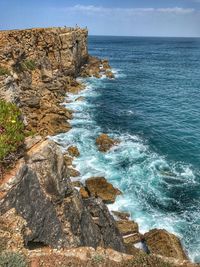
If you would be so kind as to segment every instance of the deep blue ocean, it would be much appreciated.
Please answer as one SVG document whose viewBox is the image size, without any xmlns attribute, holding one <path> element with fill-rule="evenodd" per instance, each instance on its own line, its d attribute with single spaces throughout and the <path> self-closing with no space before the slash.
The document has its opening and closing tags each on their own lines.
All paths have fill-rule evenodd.
<svg viewBox="0 0 200 267">
<path fill-rule="evenodd" d="M 84 81 L 88 87 L 78 95 L 67 97 L 72 100 L 76 99 L 80 95 L 84 96 L 84 101 L 76 101 L 65 105 L 74 110 L 73 129 L 69 132 L 55 137 L 65 150 L 72 141 L 78 147 L 82 155 L 73 162 L 81 174 L 82 181 L 92 176 L 104 176 L 122 191 L 123 195 L 118 197 L 116 202 L 108 208 L 112 210 L 129 211 L 133 220 L 138 222 L 141 232 L 154 228 L 163 228 L 178 235 L 187 253 L 193 261 L 200 262 L 200 38 L 153 38 L 131 37 L 104 37 L 90 36 L 89 41 L 89 54 L 109 59 L 116 76 L 115 80 L 90 78 Z M 104 154 L 98 151 L 95 144 L 95 138 L 102 132 L 107 133 L 116 138 L 120 139 L 122 143 Z"/>
</svg>

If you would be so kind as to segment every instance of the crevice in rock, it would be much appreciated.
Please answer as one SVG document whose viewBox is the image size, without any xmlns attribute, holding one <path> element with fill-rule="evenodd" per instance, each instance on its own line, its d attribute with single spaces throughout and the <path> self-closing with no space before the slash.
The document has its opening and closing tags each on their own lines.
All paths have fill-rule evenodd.
<svg viewBox="0 0 200 267">
<path fill-rule="evenodd" d="M 26 249 L 32 250 L 41 248 L 48 247 L 45 243 L 42 242 L 28 241 L 26 247 L 28 248 Z"/>
</svg>

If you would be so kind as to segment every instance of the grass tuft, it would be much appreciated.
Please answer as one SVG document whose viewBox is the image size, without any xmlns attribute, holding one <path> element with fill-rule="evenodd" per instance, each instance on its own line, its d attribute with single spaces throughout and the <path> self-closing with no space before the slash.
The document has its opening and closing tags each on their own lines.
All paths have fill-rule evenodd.
<svg viewBox="0 0 200 267">
<path fill-rule="evenodd" d="M 10 75 L 10 71 L 6 68 L 0 65 L 0 76 L 6 75 Z"/>
<path fill-rule="evenodd" d="M 22 68 L 23 70 L 27 70 L 27 69 L 31 71 L 35 70 L 36 69 L 36 65 L 35 61 L 31 59 L 30 60 L 26 59 L 28 60 L 24 60 L 22 63 Z"/>
</svg>

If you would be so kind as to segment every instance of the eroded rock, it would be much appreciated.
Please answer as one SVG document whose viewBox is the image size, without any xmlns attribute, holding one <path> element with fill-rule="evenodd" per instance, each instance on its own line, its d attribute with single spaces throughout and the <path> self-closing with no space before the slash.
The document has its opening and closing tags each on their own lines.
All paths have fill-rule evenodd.
<svg viewBox="0 0 200 267">
<path fill-rule="evenodd" d="M 114 187 L 113 186 L 113 185 L 108 182 L 107 181 L 104 177 L 91 177 L 85 181 L 85 183 L 87 190 L 91 196 L 100 197 L 104 202 L 105 203 L 109 204 L 110 203 L 114 203 L 117 196 L 121 194 L 120 190 Z"/>
<path fill-rule="evenodd" d="M 159 229 L 154 229 L 145 234 L 144 237 L 150 253 L 158 254 L 162 256 L 176 258 L 174 259 L 185 260 L 187 259 L 187 257 L 184 251 L 180 242 L 179 238 L 173 234 L 170 233 L 165 230 Z"/>
<path fill-rule="evenodd" d="M 100 198 L 89 198 L 84 200 L 85 205 L 88 209 L 95 223 L 98 227 L 101 234 L 101 243 L 104 247 L 108 247 L 113 248 L 118 251 L 125 251 L 125 249 L 121 235 L 117 227 L 114 219 L 110 213 L 107 207 Z"/>
</svg>

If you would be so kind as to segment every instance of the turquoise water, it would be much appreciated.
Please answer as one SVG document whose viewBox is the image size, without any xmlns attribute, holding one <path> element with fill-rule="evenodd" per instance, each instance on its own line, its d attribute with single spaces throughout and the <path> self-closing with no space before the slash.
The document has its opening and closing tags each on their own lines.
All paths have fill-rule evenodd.
<svg viewBox="0 0 200 267">
<path fill-rule="evenodd" d="M 130 211 L 132 218 L 139 223 L 141 233 L 156 227 L 166 229 L 176 234 L 180 237 L 186 251 L 193 261 L 200 262 L 200 93 L 200 39 L 184 38 L 145 38 L 123 37 L 90 37 L 89 42 L 90 54 L 108 58 L 116 74 L 116 80 L 90 78 L 84 81 L 87 85 L 87 89 L 78 95 L 68 97 L 72 100 L 81 95 L 85 97 L 84 101 L 69 103 L 65 105 L 74 110 L 73 129 L 69 132 L 55 137 L 64 149 L 72 142 L 78 146 L 81 156 L 73 162 L 81 174 L 81 179 L 83 180 L 95 175 L 104 176 L 116 186 L 123 191 L 123 195 L 118 197 L 114 205 L 109 205 L 110 209 Z M 105 132 L 121 140 L 121 144 L 105 154 L 100 153 L 95 146 L 95 139 L 100 132 Z"/>
</svg>

